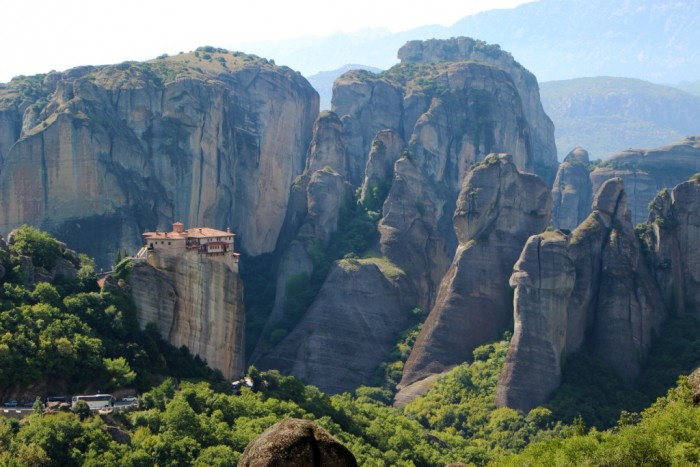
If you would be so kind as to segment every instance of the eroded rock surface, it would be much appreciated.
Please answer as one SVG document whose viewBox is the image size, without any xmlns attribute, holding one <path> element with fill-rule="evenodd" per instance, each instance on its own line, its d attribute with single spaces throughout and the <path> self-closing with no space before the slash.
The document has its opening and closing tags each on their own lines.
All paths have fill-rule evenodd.
<svg viewBox="0 0 700 467">
<path fill-rule="evenodd" d="M 43 228 L 75 248 L 96 258 L 99 265 L 107 266 L 118 250 L 136 251 L 142 231 L 166 228 L 176 218 L 190 225 L 230 226 L 237 232 L 241 249 L 252 256 L 274 250 L 286 211 L 290 186 L 301 172 L 318 108 L 318 95 L 302 77 L 288 68 L 278 67 L 263 59 L 248 59 L 244 54 L 216 51 L 209 62 L 188 53 L 144 63 L 127 63 L 111 66 L 78 68 L 62 73 L 16 79 L 0 90 L 0 215 L 0 230 L 6 231 L 25 223 Z"/>
<path fill-rule="evenodd" d="M 399 388 L 403 388 L 431 375 L 443 372 L 458 364 L 470 359 L 472 350 L 477 346 L 497 338 L 506 328 L 512 314 L 512 303 L 508 281 L 513 265 L 529 236 L 544 230 L 551 216 L 551 195 L 546 185 L 538 176 L 519 172 L 509 155 L 492 154 L 481 164 L 469 172 L 461 190 L 454 217 L 454 226 L 459 245 L 451 266 L 441 282 L 435 305 L 423 326 L 405 367 Z"/>
<path fill-rule="evenodd" d="M 254 364 L 261 369 L 275 368 L 286 374 L 290 374 L 318 387 L 324 392 L 335 393 L 351 390 L 367 382 L 394 346 L 400 332 L 407 327 L 412 305 L 404 300 L 407 295 L 404 272 L 382 259 L 340 260 L 334 264 L 316 299 L 294 330 L 269 352 L 262 355 Z"/>
<path fill-rule="evenodd" d="M 632 226 L 623 181 L 619 178 L 606 181 L 596 194 L 590 216 L 569 235 L 560 232 L 547 232 L 531 237 L 522 252 L 511 278 L 511 286 L 515 287 L 514 314 L 514 333 L 497 389 L 496 404 L 526 411 L 544 402 L 560 384 L 562 360 L 567 354 L 578 351 L 585 342 L 595 356 L 625 380 L 631 381 L 637 376 L 651 344 L 652 334 L 666 318 L 666 309 L 655 281 L 647 264 Z"/>
<path fill-rule="evenodd" d="M 700 313 L 700 177 L 695 176 L 691 181 L 679 184 L 672 191 L 663 189 L 650 205 L 649 219 L 645 237 L 645 242 L 652 258 L 654 272 L 669 311 L 677 314 L 685 312 Z"/>
<path fill-rule="evenodd" d="M 220 370 L 227 379 L 237 378 L 245 371 L 244 340 L 245 314 L 243 302 L 243 284 L 235 270 L 224 261 L 189 252 L 180 256 L 156 254 L 149 254 L 148 262 L 133 262 L 130 283 L 140 326 L 144 327 L 149 323 L 154 323 L 163 338 L 176 347 L 186 346 L 193 355 L 199 355 L 210 367 Z"/>
<path fill-rule="evenodd" d="M 589 161 L 588 154 L 583 148 L 577 147 L 568 154 L 558 169 L 552 190 L 553 203 L 553 214 L 552 223 L 554 227 L 569 230 L 576 228 L 590 213 L 592 197 L 592 188 L 587 165 Z"/>
<path fill-rule="evenodd" d="M 597 191 L 605 181 L 611 178 L 619 177 L 623 179 L 629 202 L 629 207 L 632 213 L 632 221 L 634 225 L 646 221 L 648 210 L 648 205 L 660 190 L 673 187 L 687 180 L 694 174 L 700 172 L 700 137 L 692 136 L 666 146 L 650 149 L 629 149 L 613 156 L 605 162 L 604 166 L 596 168 L 590 175 L 593 191 Z"/>
<path fill-rule="evenodd" d="M 287 419 L 272 426 L 247 445 L 237 465 L 248 467 L 262 467 L 269 466 L 286 467 L 313 466 L 356 467 L 357 463 L 353 455 L 344 445 L 334 438 L 325 430 L 315 423 L 309 420 L 295 419 Z"/>
</svg>

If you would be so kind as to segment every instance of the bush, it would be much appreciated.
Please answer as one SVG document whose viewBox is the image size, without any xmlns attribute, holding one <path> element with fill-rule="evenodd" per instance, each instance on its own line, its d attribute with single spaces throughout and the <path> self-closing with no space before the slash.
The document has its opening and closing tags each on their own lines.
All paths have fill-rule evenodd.
<svg viewBox="0 0 700 467">
<path fill-rule="evenodd" d="M 58 260 L 62 255 L 62 251 L 59 243 L 46 233 L 27 225 L 22 225 L 16 232 L 14 236 L 14 243 L 10 246 L 10 250 L 17 255 L 22 255 L 31 257 L 34 264 L 49 270 L 53 268 Z"/>
</svg>

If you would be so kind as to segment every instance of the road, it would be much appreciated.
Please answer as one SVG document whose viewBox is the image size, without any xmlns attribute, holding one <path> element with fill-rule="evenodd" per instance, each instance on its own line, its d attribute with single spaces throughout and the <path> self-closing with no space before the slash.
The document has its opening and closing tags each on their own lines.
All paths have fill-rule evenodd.
<svg viewBox="0 0 700 467">
<path fill-rule="evenodd" d="M 23 418 L 33 413 L 33 407 L 6 407 L 2 406 L 4 407 L 0 407 L 0 416 L 3 416 L 11 418 Z M 132 406 L 137 406 L 137 402 L 125 402 L 119 401 L 115 402 L 114 409 L 119 411 Z"/>
</svg>

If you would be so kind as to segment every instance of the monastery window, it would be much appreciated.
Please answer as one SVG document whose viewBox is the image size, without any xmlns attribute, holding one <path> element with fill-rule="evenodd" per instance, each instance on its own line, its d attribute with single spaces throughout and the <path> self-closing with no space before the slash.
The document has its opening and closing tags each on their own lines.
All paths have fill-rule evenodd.
<svg viewBox="0 0 700 467">
<path fill-rule="evenodd" d="M 168 245 L 171 245 L 171 243 L 172 242 L 168 241 Z"/>
</svg>

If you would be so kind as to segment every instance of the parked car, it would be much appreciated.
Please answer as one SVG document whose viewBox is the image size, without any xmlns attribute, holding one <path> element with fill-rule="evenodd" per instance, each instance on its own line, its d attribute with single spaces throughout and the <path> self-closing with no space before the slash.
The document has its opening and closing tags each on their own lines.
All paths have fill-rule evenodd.
<svg viewBox="0 0 700 467">
<path fill-rule="evenodd" d="M 15 400 L 11 400 L 3 403 L 4 406 L 7 407 L 16 407 L 18 406 L 18 402 Z"/>
<path fill-rule="evenodd" d="M 139 399 L 135 396 L 127 396 L 121 399 L 123 400 L 121 401 L 126 402 L 137 402 L 138 400 Z"/>
</svg>

